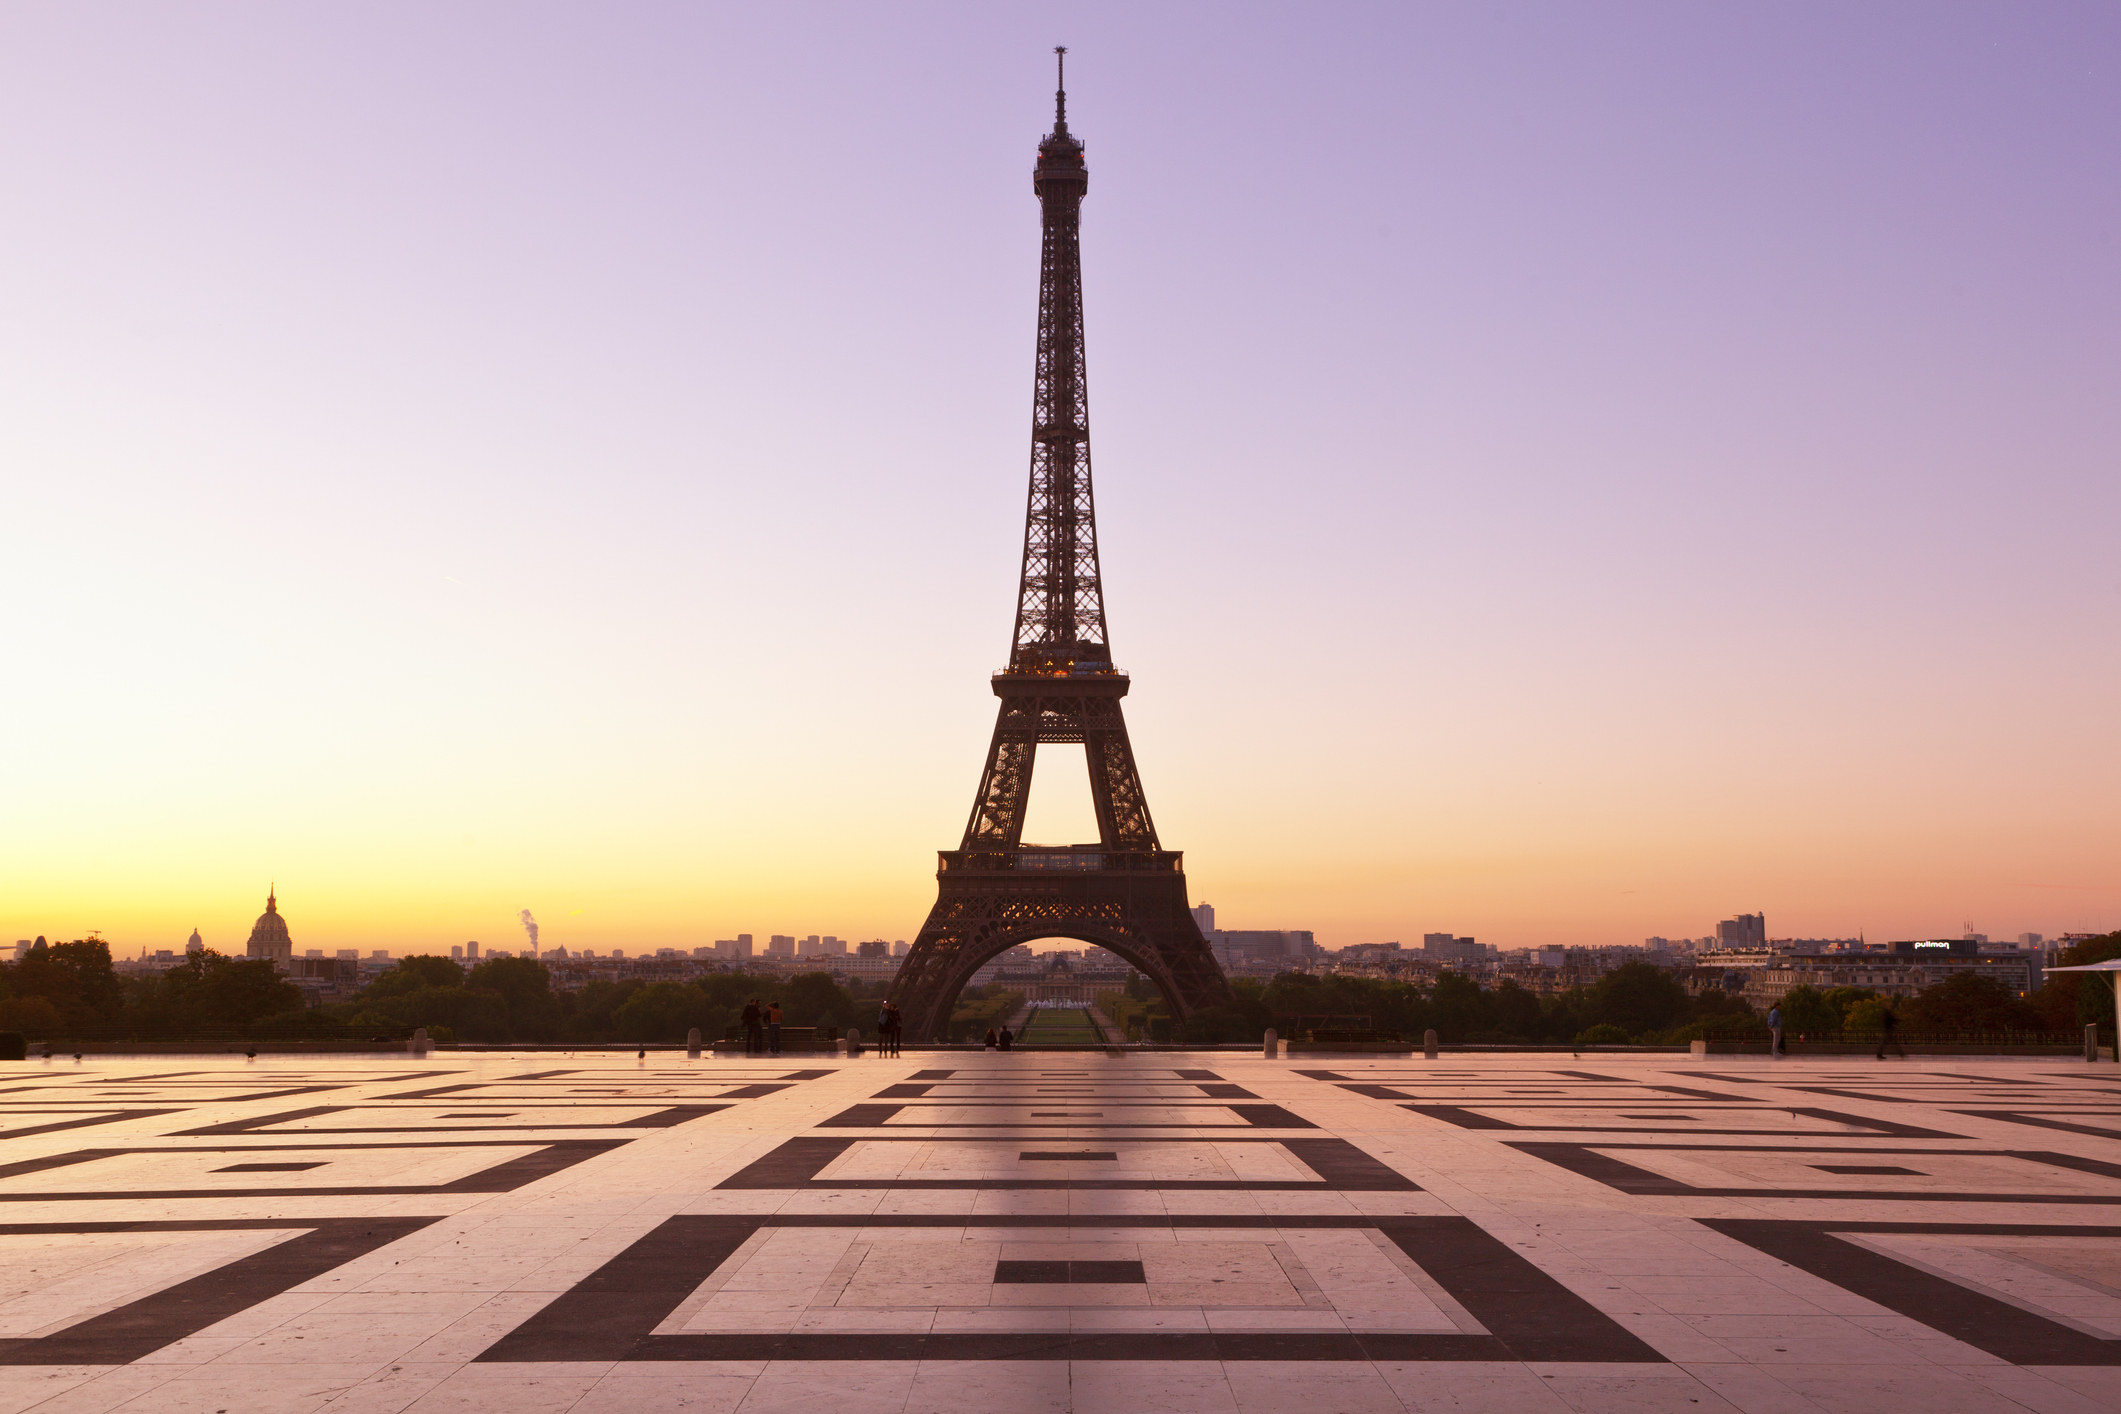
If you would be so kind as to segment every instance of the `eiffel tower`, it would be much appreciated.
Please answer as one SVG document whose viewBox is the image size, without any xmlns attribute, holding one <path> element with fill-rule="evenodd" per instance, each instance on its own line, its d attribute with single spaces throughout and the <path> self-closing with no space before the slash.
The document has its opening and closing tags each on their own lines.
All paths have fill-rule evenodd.
<svg viewBox="0 0 2121 1414">
<path fill-rule="evenodd" d="M 1100 581 L 1089 450 L 1078 216 L 1088 183 L 1082 142 L 1067 129 L 1063 68 L 1053 131 L 1040 143 L 1032 181 L 1042 209 L 1043 245 L 1029 496 L 1014 637 L 1008 666 L 991 679 L 1000 706 L 983 776 L 960 848 L 939 853 L 939 895 L 891 991 L 915 1040 L 943 1040 L 955 999 L 978 967 L 1009 947 L 1043 937 L 1066 937 L 1108 948 L 1153 980 L 1176 1018 L 1232 999 L 1226 979 L 1191 915 L 1180 853 L 1159 846 L 1120 707 L 1130 681 L 1112 663 Z M 1029 845 L 1020 839 L 1039 744 L 1076 742 L 1084 747 L 1099 838 L 1095 844 Z"/>
</svg>

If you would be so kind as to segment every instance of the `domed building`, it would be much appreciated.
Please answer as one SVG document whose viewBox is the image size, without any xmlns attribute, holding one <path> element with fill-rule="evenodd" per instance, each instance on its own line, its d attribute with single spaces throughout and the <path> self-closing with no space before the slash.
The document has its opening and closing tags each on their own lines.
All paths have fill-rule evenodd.
<svg viewBox="0 0 2121 1414">
<path fill-rule="evenodd" d="M 275 894 L 270 890 L 265 913 L 259 916 L 248 938 L 245 957 L 252 960 L 267 960 L 283 970 L 290 962 L 292 954 L 292 941 L 284 919 L 278 914 Z"/>
<path fill-rule="evenodd" d="M 201 935 L 195 925 L 195 927 L 185 945 L 185 951 L 187 955 L 203 952 L 205 946 Z"/>
</svg>

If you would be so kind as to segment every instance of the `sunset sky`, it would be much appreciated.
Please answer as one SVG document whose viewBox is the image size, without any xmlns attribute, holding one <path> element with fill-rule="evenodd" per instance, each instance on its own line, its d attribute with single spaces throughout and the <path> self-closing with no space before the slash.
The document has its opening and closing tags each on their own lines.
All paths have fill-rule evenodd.
<svg viewBox="0 0 2121 1414">
<path fill-rule="evenodd" d="M 1507 947 L 1700 935 L 1736 911 L 1764 910 L 1775 937 L 2054 933 L 2121 927 L 2121 9 L 2109 4 L 870 5 L 508 4 L 8 5 L 0 34 L 0 940 L 101 930 L 120 953 L 206 941 L 236 950 L 274 883 L 298 947 L 516 946 L 526 906 L 552 946 L 638 949 L 773 932 L 912 939 L 970 807 L 1010 631 L 1027 466 L 1038 249 L 1032 149 L 1051 124 L 1051 46 L 1069 44 L 1070 123 L 1089 143 L 1084 245 L 1092 429 L 1110 630 L 1156 826 L 1225 927 L 1311 928 L 1328 947 L 1448 930 Z M 1094 838 L 1079 756 L 1045 750 L 1027 838 Z"/>
</svg>

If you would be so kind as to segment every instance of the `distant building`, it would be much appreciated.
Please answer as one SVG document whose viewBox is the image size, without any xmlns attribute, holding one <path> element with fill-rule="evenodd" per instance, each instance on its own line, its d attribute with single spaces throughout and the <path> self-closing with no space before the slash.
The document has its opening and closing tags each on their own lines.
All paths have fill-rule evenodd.
<svg viewBox="0 0 2121 1414">
<path fill-rule="evenodd" d="M 910 946 L 903 940 L 897 940 L 892 943 L 891 956 L 898 958 L 904 958 L 910 951 Z"/>
<path fill-rule="evenodd" d="M 2000 981 L 2018 995 L 2026 995 L 2041 983 L 2041 960 L 2037 951 L 2013 949 L 2007 952 L 1983 950 L 1977 942 L 1963 938 L 1900 941 L 1859 951 L 1778 954 L 1728 974 L 1741 978 L 1745 998 L 1756 1006 L 1778 1003 L 1793 987 L 1804 985 L 1824 991 L 1843 986 L 1867 988 L 1891 997 L 1911 997 L 1959 972 L 1969 971 Z"/>
<path fill-rule="evenodd" d="M 883 940 L 873 940 L 859 943 L 855 954 L 860 957 L 890 957 L 890 945 Z"/>
<path fill-rule="evenodd" d="M 184 950 L 187 956 L 205 951 L 205 945 L 196 925 L 185 945 Z M 23 944 L 20 948 L 26 948 L 27 944 Z"/>
<path fill-rule="evenodd" d="M 292 960 L 291 936 L 284 920 L 277 912 L 276 891 L 269 890 L 266 911 L 256 921 L 247 941 L 245 955 L 248 960 L 267 960 L 284 972 Z"/>
<path fill-rule="evenodd" d="M 1472 937 L 1456 937 L 1449 933 L 1434 933 L 1424 935 L 1422 951 L 1426 959 L 1446 965 L 1470 964 L 1485 961 L 1488 952 Z"/>
<path fill-rule="evenodd" d="M 768 949 L 768 956 L 782 956 L 791 957 L 796 955 L 796 940 L 790 935 L 770 935 Z"/>
<path fill-rule="evenodd" d="M 450 951 L 451 959 L 461 962 L 465 960 L 464 949 L 461 945 L 452 945 Z"/>
<path fill-rule="evenodd" d="M 1204 902 L 1190 910 L 1198 928 L 1205 937 L 1215 931 L 1215 910 L 1212 904 Z"/>
<path fill-rule="evenodd" d="M 1308 930 L 1216 930 L 1205 934 L 1216 957 L 1226 971 L 1280 971 L 1292 963 L 1307 959 L 1315 949 L 1314 935 Z"/>
<path fill-rule="evenodd" d="M 476 941 L 470 941 L 465 946 L 465 956 L 470 960 L 476 961 L 480 956 L 480 944 Z"/>
<path fill-rule="evenodd" d="M 1718 946 L 1728 948 L 1762 947 L 1768 943 L 1763 913 L 1741 914 L 1734 918 L 1721 921 L 1717 924 L 1716 941 Z"/>
</svg>

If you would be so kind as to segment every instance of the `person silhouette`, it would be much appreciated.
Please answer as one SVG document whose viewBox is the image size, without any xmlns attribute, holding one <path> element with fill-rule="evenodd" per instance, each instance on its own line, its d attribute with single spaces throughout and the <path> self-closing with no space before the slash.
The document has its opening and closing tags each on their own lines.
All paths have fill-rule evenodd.
<svg viewBox="0 0 2121 1414">
<path fill-rule="evenodd" d="M 1898 1019 L 1896 1009 L 1889 999 L 1881 1017 L 1881 1037 L 1876 1059 L 1883 1061 L 1886 1057 L 1886 1050 L 1888 1046 L 1892 1047 L 1902 1059 L 1908 1058 L 1904 1047 L 1897 1038 Z"/>
</svg>

